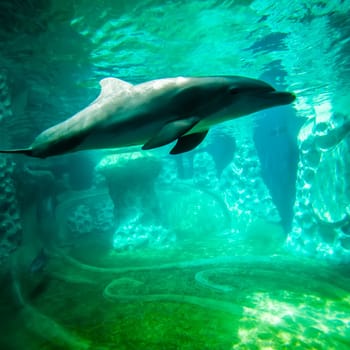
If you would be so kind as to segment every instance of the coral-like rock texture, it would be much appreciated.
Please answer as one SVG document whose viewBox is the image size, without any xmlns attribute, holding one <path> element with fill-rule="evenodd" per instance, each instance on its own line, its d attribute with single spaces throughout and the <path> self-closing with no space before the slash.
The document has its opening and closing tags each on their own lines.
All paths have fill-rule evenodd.
<svg viewBox="0 0 350 350">
<path fill-rule="evenodd" d="M 11 102 L 10 95 L 7 83 L 7 79 L 5 74 L 0 73 L 0 133 L 1 147 L 9 147 L 10 145 L 9 133 L 6 127 L 6 122 L 12 117 Z"/>
<path fill-rule="evenodd" d="M 116 224 L 117 228 L 115 233 L 114 244 L 115 248 L 121 250 L 146 246 L 159 246 L 168 241 L 168 231 L 159 224 L 159 216 L 160 210 L 155 189 L 155 182 L 161 170 L 161 160 L 147 152 L 131 152 L 109 155 L 103 158 L 97 166 L 96 170 L 105 176 L 111 198 L 115 207 Z"/>
<path fill-rule="evenodd" d="M 93 216 L 90 211 L 90 209 L 87 205 L 81 204 L 79 204 L 71 214 L 68 219 L 67 222 L 68 228 L 71 233 L 78 236 L 90 233 L 93 231 Z"/>
<path fill-rule="evenodd" d="M 295 215 L 292 230 L 287 239 L 287 246 L 293 250 L 315 256 L 343 261 L 350 261 L 350 160 L 350 123 L 345 116 L 323 112 L 315 118 L 310 120 L 304 125 L 299 134 L 300 154 L 300 160 L 298 169 L 297 192 L 295 207 Z"/>
<path fill-rule="evenodd" d="M 108 196 L 102 195 L 98 192 L 94 193 L 94 190 L 90 190 L 88 196 L 79 198 L 71 202 L 71 205 L 65 211 L 64 217 L 62 219 L 60 214 L 60 220 L 65 220 L 64 218 L 67 217 L 66 221 L 68 232 L 74 236 L 81 236 L 95 232 L 103 234 L 113 232 L 116 224 L 115 220 L 113 203 Z"/>
<path fill-rule="evenodd" d="M 260 162 L 258 158 L 257 153 L 252 141 L 247 141 L 241 144 L 237 148 L 234 160 L 224 170 L 220 179 L 220 188 L 224 201 L 232 216 L 234 224 L 232 230 L 238 232 L 243 230 L 253 223 L 258 218 L 263 218 L 270 222 L 280 223 L 280 217 L 277 209 L 272 200 L 270 193 L 261 176 L 261 171 Z"/>
<path fill-rule="evenodd" d="M 16 250 L 21 241 L 22 235 L 22 227 L 16 195 L 16 189 L 13 175 L 15 168 L 15 163 L 5 156 L 1 156 L 0 159 L 0 265 L 6 261 L 12 251 Z M 1 147 L 10 147 L 10 142 L 9 135 L 6 124 L 12 117 L 11 101 L 10 94 L 7 82 L 6 74 L 0 73 L 0 133 Z"/>
<path fill-rule="evenodd" d="M 238 138 L 237 145 L 233 151 L 232 159 L 221 172 L 218 172 L 214 156 L 204 147 L 193 154 L 183 155 L 181 170 L 191 174 L 185 181 L 179 177 L 179 168 L 173 158 L 167 158 L 158 183 L 174 189 L 179 188 L 179 194 L 175 208 L 170 207 L 167 214 L 171 213 L 176 219 L 170 217 L 168 221 L 177 223 L 175 227 L 187 236 L 195 234 L 203 228 L 207 236 L 209 227 L 214 235 L 218 231 L 227 231 L 244 236 L 251 225 L 255 225 L 256 221 L 264 220 L 268 222 L 278 224 L 281 220 L 279 213 L 268 189 L 261 176 L 261 167 L 259 158 L 251 136 L 245 135 Z M 181 185 L 185 183 L 189 188 L 181 191 Z M 211 142 L 215 143 L 215 136 Z"/>
<path fill-rule="evenodd" d="M 5 263 L 11 252 L 13 252 L 20 244 L 22 237 L 22 227 L 18 205 L 16 195 L 16 187 L 13 178 L 13 174 L 16 164 L 5 157 L 0 157 L 0 265 Z"/>
<path fill-rule="evenodd" d="M 124 153 L 109 155 L 103 158 L 97 166 L 95 170 L 105 176 L 111 198 L 114 203 L 119 224 L 128 218 L 132 213 L 141 211 L 143 216 L 152 216 L 157 209 L 153 206 L 157 206 L 154 185 L 156 179 L 160 172 L 161 166 L 161 161 L 158 157 L 153 156 L 146 152 L 132 152 L 128 153 Z"/>
</svg>

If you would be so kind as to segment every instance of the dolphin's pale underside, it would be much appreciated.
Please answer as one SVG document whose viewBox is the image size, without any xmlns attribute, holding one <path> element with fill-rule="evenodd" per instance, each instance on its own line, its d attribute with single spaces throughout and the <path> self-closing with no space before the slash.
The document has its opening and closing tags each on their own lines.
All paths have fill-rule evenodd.
<svg viewBox="0 0 350 350">
<path fill-rule="evenodd" d="M 216 77 L 202 77 L 192 78 L 180 77 L 155 80 L 136 85 L 114 78 L 105 78 L 100 82 L 101 91 L 97 99 L 85 108 L 70 118 L 42 132 L 27 149 L 0 150 L 0 153 L 22 153 L 30 156 L 42 158 L 81 150 L 123 147 L 137 145 L 142 145 L 142 149 L 150 149 L 162 146 L 178 140 L 170 153 L 177 154 L 191 150 L 202 142 L 211 126 L 232 119 L 256 112 L 266 108 L 292 103 L 295 98 L 294 94 L 287 92 L 278 92 L 270 85 L 260 80 L 237 76 L 220 76 Z"/>
</svg>

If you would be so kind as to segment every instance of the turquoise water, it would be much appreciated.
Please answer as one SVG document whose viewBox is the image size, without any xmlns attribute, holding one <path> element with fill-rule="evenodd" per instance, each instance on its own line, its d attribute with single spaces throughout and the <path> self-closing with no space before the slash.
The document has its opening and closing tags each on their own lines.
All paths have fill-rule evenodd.
<svg viewBox="0 0 350 350">
<path fill-rule="evenodd" d="M 137 84 L 156 79 L 173 77 L 238 75 L 263 80 L 279 90 L 294 92 L 297 97 L 293 104 L 269 109 L 212 127 L 204 141 L 192 151 L 178 156 L 169 155 L 169 145 L 148 151 L 135 147 L 113 150 L 87 151 L 43 159 L 30 158 L 20 155 L 0 155 L 0 348 L 8 350 L 33 349 L 151 349 L 181 350 L 276 349 L 348 349 L 350 345 L 350 296 L 349 283 L 350 237 L 349 134 L 350 66 L 349 55 L 350 21 L 349 17 L 350 1 L 244 1 L 85 1 L 41 0 L 7 1 L 0 2 L 0 149 L 27 147 L 40 132 L 68 118 L 87 106 L 99 95 L 101 78 L 113 77 Z"/>
</svg>

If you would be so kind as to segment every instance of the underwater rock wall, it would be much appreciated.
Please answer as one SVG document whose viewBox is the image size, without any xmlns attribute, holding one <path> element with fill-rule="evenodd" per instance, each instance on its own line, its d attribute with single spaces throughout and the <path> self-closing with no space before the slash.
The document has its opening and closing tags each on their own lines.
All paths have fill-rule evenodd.
<svg viewBox="0 0 350 350">
<path fill-rule="evenodd" d="M 60 221 L 67 223 L 67 238 L 98 232 L 110 233 L 114 231 L 114 249 L 121 250 L 148 247 L 163 247 L 175 243 L 177 239 L 196 239 L 229 233 L 239 239 L 244 238 L 245 233 L 252 230 L 260 223 L 280 224 L 281 219 L 267 187 L 262 179 L 260 162 L 251 136 L 242 136 L 222 171 L 217 170 L 217 158 L 205 146 L 193 152 L 174 157 L 166 155 L 163 159 L 148 152 L 137 152 L 109 154 L 102 158 L 96 167 L 96 188 L 77 195 L 76 199 L 72 200 L 69 195 L 59 207 L 56 214 Z M 178 174 L 182 171 L 186 176 L 182 177 Z M 99 202 L 104 208 L 96 208 Z"/>
<path fill-rule="evenodd" d="M 22 227 L 20 219 L 20 215 L 16 195 L 16 189 L 13 177 L 13 175 L 15 168 L 15 163 L 5 156 L 1 156 L 0 159 L 0 266 L 5 262 L 12 251 L 16 250 L 20 243 L 22 238 Z M 6 123 L 12 116 L 10 92 L 7 83 L 7 78 L 4 73 L 0 73 L 0 131 L 1 147 L 9 147 L 10 145 L 9 133 L 7 132 Z"/>
<path fill-rule="evenodd" d="M 343 115 L 331 113 L 327 108 L 316 112 L 316 118 L 310 120 L 304 125 L 299 134 L 300 161 L 298 166 L 297 189 L 293 226 L 287 240 L 287 247 L 296 252 L 326 258 L 344 261 L 350 261 L 350 186 L 349 182 L 350 176 L 350 122 Z"/>
<path fill-rule="evenodd" d="M 22 76 L 16 77 L 12 74 L 0 73 L 0 147 L 4 149 L 14 147 L 25 146 L 32 142 L 33 136 L 39 133 L 42 127 L 37 125 L 42 118 L 38 118 L 38 116 L 41 112 L 37 111 L 30 111 L 28 108 L 29 94 L 29 90 L 27 86 L 27 82 Z M 46 121 L 49 117 L 50 113 L 46 113 L 43 117 Z"/>
<path fill-rule="evenodd" d="M 235 151 L 231 161 L 222 172 L 217 172 L 215 157 L 203 148 L 196 152 L 175 157 L 167 156 L 161 164 L 159 158 L 144 152 L 138 152 L 110 155 L 102 159 L 96 168 L 97 172 L 103 174 L 106 178 L 110 196 L 115 206 L 116 228 L 114 239 L 114 248 L 121 249 L 149 246 L 163 246 L 175 241 L 174 232 L 178 238 L 196 238 L 228 232 L 244 234 L 254 222 L 260 219 L 275 223 L 280 223 L 280 217 L 269 192 L 261 177 L 260 162 L 252 139 L 246 140 Z M 72 230 L 76 231 L 73 226 L 78 224 L 78 231 L 91 230 L 94 222 L 88 209 L 81 207 L 74 218 L 70 219 Z M 191 175 L 184 179 L 179 176 L 180 170 Z"/>
<path fill-rule="evenodd" d="M 241 230 L 247 227 L 258 218 L 260 218 L 270 222 L 279 223 L 281 219 L 267 187 L 264 182 L 261 176 L 261 168 L 256 149 L 252 140 L 243 142 L 239 142 L 237 148 L 233 162 L 224 170 L 220 179 L 220 191 L 227 207 L 233 216 L 235 224 L 232 230 Z"/>
<path fill-rule="evenodd" d="M 213 157 L 209 153 L 205 152 L 200 152 L 202 153 L 198 153 L 194 156 L 193 163 L 193 182 L 195 186 L 204 187 L 212 190 L 213 191 L 217 191 L 219 186 L 219 179 L 217 174 L 216 166 Z"/>
<path fill-rule="evenodd" d="M 20 245 L 22 237 L 22 228 L 16 195 L 16 189 L 13 177 L 14 169 L 15 171 L 15 163 L 4 157 L 0 157 L 0 266 L 4 263 L 12 251 L 13 252 Z"/>
<path fill-rule="evenodd" d="M 5 74 L 1 73 L 0 74 L 0 129 L 0 133 L 1 147 L 5 148 L 10 146 L 10 142 L 8 130 L 5 126 L 7 121 L 12 117 L 12 111 L 10 107 L 11 103 L 10 95 L 7 83 L 7 79 Z"/>
<path fill-rule="evenodd" d="M 78 205 L 71 209 L 71 212 L 67 219 L 68 232 L 76 236 L 80 236 L 94 232 L 105 233 L 112 231 L 115 227 L 114 207 L 112 202 L 107 198 L 102 198 L 94 202 L 81 200 Z"/>
<path fill-rule="evenodd" d="M 192 177 L 185 180 L 179 179 L 177 164 L 174 158 L 169 157 L 158 179 L 158 183 L 162 185 L 171 186 L 185 182 L 189 185 L 211 194 L 222 203 L 221 207 L 217 206 L 220 210 L 224 207 L 230 218 L 230 232 L 244 234 L 251 224 L 259 219 L 274 223 L 280 223 L 281 219 L 277 209 L 273 201 L 268 189 L 261 176 L 261 166 L 253 140 L 250 136 L 244 136 L 242 140 L 238 140 L 232 160 L 223 170 L 221 174 L 218 174 L 213 156 L 204 148 L 194 153 L 192 164 L 193 170 Z M 206 214 L 206 221 L 215 220 L 218 213 L 211 211 Z M 185 153 L 183 163 L 188 165 L 189 158 Z M 197 202 L 198 212 L 204 204 L 203 202 Z M 190 198 L 190 193 L 185 194 Z M 203 200 L 204 202 L 204 194 L 202 193 Z M 197 231 L 194 226 L 193 231 Z"/>
<path fill-rule="evenodd" d="M 114 248 L 118 250 L 132 249 L 145 246 L 160 247 L 173 240 L 173 235 L 162 225 L 160 211 L 159 203 L 155 189 L 155 182 L 161 170 L 162 165 L 160 159 L 147 152 L 132 152 L 109 155 L 103 158 L 96 167 L 97 172 L 101 173 L 106 179 L 110 197 L 113 202 L 115 210 L 115 230 L 113 242 Z"/>
</svg>

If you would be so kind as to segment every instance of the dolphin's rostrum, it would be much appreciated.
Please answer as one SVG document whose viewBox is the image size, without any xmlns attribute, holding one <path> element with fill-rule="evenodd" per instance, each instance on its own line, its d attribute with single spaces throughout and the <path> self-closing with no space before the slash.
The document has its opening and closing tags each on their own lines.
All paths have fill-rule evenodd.
<svg viewBox="0 0 350 350">
<path fill-rule="evenodd" d="M 211 126 L 232 119 L 256 112 L 266 108 L 292 103 L 296 97 L 293 93 L 276 91 L 272 86 L 260 80 L 237 76 L 219 76 L 215 77 L 180 77 L 155 80 L 135 85 L 126 82 L 115 78 L 106 78 L 100 81 L 101 89 L 100 94 L 94 102 L 70 118 L 44 131 L 38 135 L 30 147 L 24 149 L 0 150 L 0 153 L 22 153 L 30 156 L 42 158 L 82 150 L 122 147 L 136 145 L 143 145 L 141 149 L 150 149 L 162 146 L 178 140 L 170 153 L 177 154 L 191 150 L 201 143 Z"/>
</svg>

